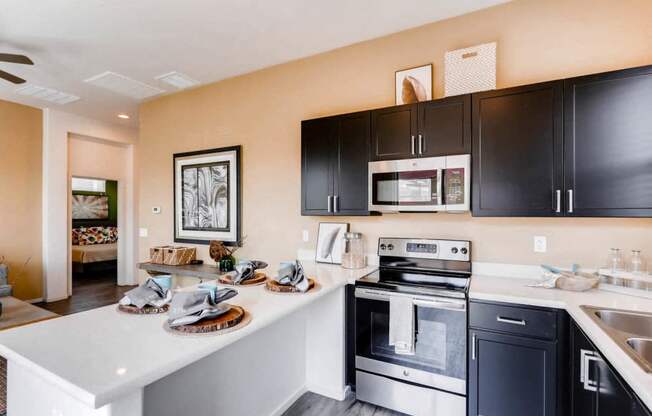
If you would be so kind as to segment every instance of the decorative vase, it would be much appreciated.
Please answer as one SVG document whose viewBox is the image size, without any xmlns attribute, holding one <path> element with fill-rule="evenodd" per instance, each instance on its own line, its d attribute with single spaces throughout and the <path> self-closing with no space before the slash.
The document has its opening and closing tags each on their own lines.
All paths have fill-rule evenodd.
<svg viewBox="0 0 652 416">
<path fill-rule="evenodd" d="M 234 270 L 235 260 L 234 256 L 228 255 L 223 257 L 219 260 L 219 267 L 220 271 L 225 272 L 229 272 Z"/>
</svg>

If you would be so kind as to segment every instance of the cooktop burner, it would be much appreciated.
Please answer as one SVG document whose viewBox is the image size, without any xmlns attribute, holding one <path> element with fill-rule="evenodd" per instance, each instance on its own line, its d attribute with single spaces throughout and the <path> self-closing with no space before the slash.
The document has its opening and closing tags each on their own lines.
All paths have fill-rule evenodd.
<svg viewBox="0 0 652 416">
<path fill-rule="evenodd" d="M 419 294 L 421 293 L 460 298 L 466 298 L 471 274 L 470 241 L 443 240 L 380 238 L 379 243 L 379 249 L 380 269 L 356 281 L 356 286 L 372 287 L 399 292 Z"/>
</svg>

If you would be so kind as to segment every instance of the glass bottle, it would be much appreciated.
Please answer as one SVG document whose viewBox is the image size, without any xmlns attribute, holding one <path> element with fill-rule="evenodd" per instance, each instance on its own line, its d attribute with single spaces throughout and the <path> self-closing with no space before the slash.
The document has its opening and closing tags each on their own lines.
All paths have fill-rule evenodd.
<svg viewBox="0 0 652 416">
<path fill-rule="evenodd" d="M 641 256 L 641 250 L 632 250 L 631 255 L 629 271 L 635 274 L 643 274 L 645 270 L 644 262 Z"/>
</svg>

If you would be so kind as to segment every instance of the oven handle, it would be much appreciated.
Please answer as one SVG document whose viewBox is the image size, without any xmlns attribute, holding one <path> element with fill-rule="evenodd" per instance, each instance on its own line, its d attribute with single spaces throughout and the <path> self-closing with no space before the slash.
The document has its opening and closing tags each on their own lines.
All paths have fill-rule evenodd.
<svg viewBox="0 0 652 416">
<path fill-rule="evenodd" d="M 412 299 L 413 305 L 421 307 L 439 309 L 443 309 L 462 312 L 466 311 L 466 301 L 448 299 L 444 299 L 436 297 L 417 295 L 403 294 L 391 292 L 369 289 L 355 288 L 355 297 L 358 298 L 383 301 L 389 301 L 391 296 L 407 297 Z"/>
</svg>

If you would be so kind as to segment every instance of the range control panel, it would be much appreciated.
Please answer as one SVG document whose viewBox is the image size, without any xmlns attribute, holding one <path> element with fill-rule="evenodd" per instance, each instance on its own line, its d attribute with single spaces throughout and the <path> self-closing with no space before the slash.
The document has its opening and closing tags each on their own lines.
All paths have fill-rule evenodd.
<svg viewBox="0 0 652 416">
<path fill-rule="evenodd" d="M 396 238 L 379 238 L 378 252 L 378 256 L 408 257 L 417 258 L 446 260 L 465 261 L 470 261 L 471 257 L 471 241 L 461 240 L 418 239 Z"/>
</svg>

